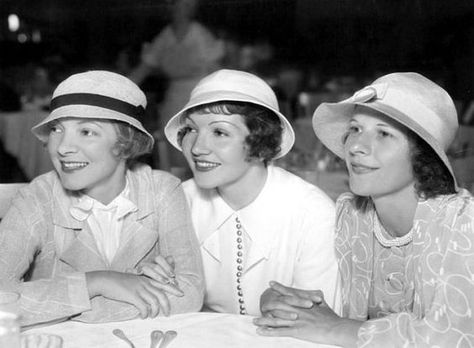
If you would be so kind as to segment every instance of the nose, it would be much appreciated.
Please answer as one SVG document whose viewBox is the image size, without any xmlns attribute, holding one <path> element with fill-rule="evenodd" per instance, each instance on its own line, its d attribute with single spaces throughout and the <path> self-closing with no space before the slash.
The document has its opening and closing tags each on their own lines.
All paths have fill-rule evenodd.
<svg viewBox="0 0 474 348">
<path fill-rule="evenodd" d="M 66 134 L 66 132 L 62 134 L 61 133 L 61 137 L 58 142 L 57 151 L 59 155 L 64 156 L 65 156 L 71 153 L 75 153 L 77 150 L 75 139 L 70 135 Z"/>
<path fill-rule="evenodd" d="M 355 136 L 349 137 L 345 145 L 346 149 L 348 149 L 349 154 L 353 156 L 356 155 L 366 155 L 370 153 L 372 148 L 372 143 L 370 135 L 366 133 L 360 133 Z"/>
<path fill-rule="evenodd" d="M 196 156 L 208 154 L 210 153 L 209 143 L 208 142 L 208 138 L 205 133 L 197 133 L 196 137 L 192 146 L 191 151 L 192 155 Z"/>
</svg>

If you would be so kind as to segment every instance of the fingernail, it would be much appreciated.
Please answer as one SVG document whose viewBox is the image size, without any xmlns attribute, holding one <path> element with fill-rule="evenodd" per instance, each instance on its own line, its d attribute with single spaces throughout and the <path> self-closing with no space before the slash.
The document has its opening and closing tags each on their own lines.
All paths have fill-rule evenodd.
<svg viewBox="0 0 474 348">
<path fill-rule="evenodd" d="M 295 313 L 291 313 L 290 316 L 292 319 L 297 319 L 298 317 L 299 316 Z"/>
</svg>

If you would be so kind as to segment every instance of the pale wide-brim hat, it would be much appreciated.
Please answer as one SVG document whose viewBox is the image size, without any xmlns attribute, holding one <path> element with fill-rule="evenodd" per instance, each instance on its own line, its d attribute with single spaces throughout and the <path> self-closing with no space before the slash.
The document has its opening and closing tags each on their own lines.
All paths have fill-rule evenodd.
<svg viewBox="0 0 474 348">
<path fill-rule="evenodd" d="M 192 91 L 189 100 L 185 106 L 169 120 L 164 130 L 166 137 L 171 144 L 179 150 L 182 150 L 178 143 L 178 132 L 183 126 L 183 115 L 191 108 L 198 106 L 216 102 L 232 101 L 245 102 L 258 105 L 268 109 L 278 116 L 283 129 L 280 150 L 274 159 L 280 158 L 289 152 L 294 144 L 295 138 L 294 131 L 286 117 L 280 112 L 278 102 L 275 94 L 271 87 L 262 79 L 250 73 L 234 70 L 222 69 L 211 74 L 203 78 L 195 87 Z"/>
<path fill-rule="evenodd" d="M 148 136 L 153 144 L 154 138 L 143 126 L 139 119 L 144 114 L 147 103 L 146 96 L 136 84 L 124 76 L 113 72 L 97 70 L 75 74 L 69 77 L 58 85 L 53 94 L 51 102 L 50 113 L 45 119 L 32 128 L 32 132 L 43 142 L 48 141 L 49 131 L 49 122 L 63 118 L 86 118 L 114 120 L 126 123 Z"/>
<path fill-rule="evenodd" d="M 393 73 L 380 77 L 371 84 L 356 92 L 352 97 L 337 103 L 323 103 L 318 106 L 313 115 L 313 128 L 316 135 L 326 147 L 340 157 L 344 159 L 344 151 L 343 138 L 348 130 L 348 124 L 357 105 L 364 106 L 380 112 L 408 128 L 422 138 L 435 152 L 450 172 L 456 189 L 457 185 L 455 177 L 446 152 L 455 137 L 458 127 L 458 118 L 454 103 L 448 93 L 438 85 L 418 73 L 406 72 L 404 73 Z"/>
</svg>

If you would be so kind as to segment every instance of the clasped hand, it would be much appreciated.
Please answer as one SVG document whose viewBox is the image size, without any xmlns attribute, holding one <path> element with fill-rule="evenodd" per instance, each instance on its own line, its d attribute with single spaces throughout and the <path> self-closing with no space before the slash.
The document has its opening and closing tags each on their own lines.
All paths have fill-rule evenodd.
<svg viewBox="0 0 474 348">
<path fill-rule="evenodd" d="M 152 262 L 146 262 L 141 264 L 136 268 L 126 272 L 106 271 L 98 271 L 88 272 L 86 276 L 90 298 L 100 295 L 108 298 L 128 303 L 133 305 L 139 310 L 141 318 L 156 317 L 161 312 L 167 317 L 170 312 L 170 304 L 167 293 L 181 298 L 184 294 L 175 281 L 174 268 L 174 261 L 172 257 L 157 256 Z"/>
<path fill-rule="evenodd" d="M 312 291 L 302 290 L 284 286 L 276 282 L 270 282 L 270 287 L 261 295 L 260 304 L 262 317 L 254 319 L 254 324 L 258 326 L 257 333 L 266 336 L 288 336 L 318 343 L 329 344 L 338 344 L 337 340 L 334 335 L 337 327 L 346 319 L 341 318 L 329 307 L 324 298 L 324 294 L 318 290 Z"/>
</svg>

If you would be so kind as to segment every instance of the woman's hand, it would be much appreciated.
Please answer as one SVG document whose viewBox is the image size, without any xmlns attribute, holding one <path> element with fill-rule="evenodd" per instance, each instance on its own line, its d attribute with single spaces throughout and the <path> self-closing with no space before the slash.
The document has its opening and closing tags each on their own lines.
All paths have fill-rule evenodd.
<svg viewBox="0 0 474 348">
<path fill-rule="evenodd" d="M 287 287 L 275 282 L 271 282 L 271 287 L 262 294 L 261 301 L 261 305 L 263 317 L 254 319 L 254 324 L 258 326 L 257 333 L 266 336 L 288 336 L 323 344 L 332 344 L 347 347 L 351 347 L 356 345 L 358 330 L 362 324 L 362 322 L 339 317 L 327 304 L 321 291 L 309 291 L 296 289 Z"/>
<path fill-rule="evenodd" d="M 260 310 L 264 316 L 278 317 L 282 319 L 290 319 L 294 317 L 293 311 L 293 307 L 307 308 L 311 308 L 314 303 L 321 304 L 323 297 L 323 293 L 318 290 L 312 291 L 302 290 L 284 286 L 278 282 L 272 281 L 269 288 L 260 296 Z"/>
<path fill-rule="evenodd" d="M 147 277 L 143 275 L 139 275 L 112 271 L 95 271 L 86 273 L 86 277 L 90 298 L 100 295 L 108 298 L 128 303 L 133 305 L 139 310 L 141 318 L 152 317 L 156 317 L 160 311 L 167 317 L 170 312 L 170 305 L 169 300 L 165 292 L 171 292 L 176 291 L 171 288 L 169 284 L 163 284 Z"/>
<path fill-rule="evenodd" d="M 162 284 L 166 284 L 165 291 L 169 292 L 169 293 L 179 297 L 184 296 L 184 292 L 180 289 L 178 284 L 176 280 L 176 276 L 174 272 L 175 266 L 174 258 L 171 256 L 164 257 L 160 255 L 154 258 L 154 262 L 144 262 L 132 270 L 128 272 L 140 275 L 144 275 Z"/>
</svg>

